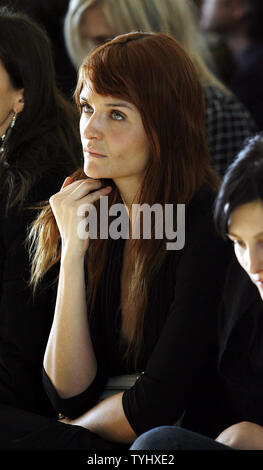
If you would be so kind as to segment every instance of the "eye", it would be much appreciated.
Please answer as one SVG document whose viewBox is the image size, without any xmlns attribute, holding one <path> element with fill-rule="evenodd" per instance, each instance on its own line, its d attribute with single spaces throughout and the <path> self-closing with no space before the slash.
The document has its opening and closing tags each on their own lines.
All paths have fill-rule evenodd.
<svg viewBox="0 0 263 470">
<path fill-rule="evenodd" d="M 125 118 L 124 114 L 119 111 L 115 110 L 112 110 L 111 112 L 111 116 L 113 120 L 121 121 L 125 119 Z"/>
<path fill-rule="evenodd" d="M 230 241 L 234 246 L 236 249 L 237 247 L 244 248 L 245 246 L 245 242 L 241 240 L 233 238 L 233 236 L 229 234 L 228 237 L 228 238 Z"/>
<path fill-rule="evenodd" d="M 245 248 L 246 244 L 245 246 L 245 242 L 238 240 L 232 240 L 234 245 L 235 246 L 239 248 Z"/>
<path fill-rule="evenodd" d="M 81 111 L 85 113 L 86 114 L 92 114 L 93 112 L 93 108 L 87 103 L 82 102 L 81 104 L 80 102 Z"/>
</svg>

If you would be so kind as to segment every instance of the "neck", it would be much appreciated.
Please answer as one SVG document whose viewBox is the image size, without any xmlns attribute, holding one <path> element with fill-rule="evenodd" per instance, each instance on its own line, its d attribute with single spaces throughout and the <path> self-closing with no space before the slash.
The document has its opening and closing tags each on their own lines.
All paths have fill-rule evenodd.
<svg viewBox="0 0 263 470">
<path fill-rule="evenodd" d="M 141 181 L 137 176 L 135 177 L 127 177 L 113 180 L 116 185 L 120 193 L 123 203 L 124 204 L 129 215 L 129 218 L 131 218 L 132 206 L 132 204 L 137 203 L 138 203 L 138 195 L 140 191 L 141 187 Z"/>
</svg>

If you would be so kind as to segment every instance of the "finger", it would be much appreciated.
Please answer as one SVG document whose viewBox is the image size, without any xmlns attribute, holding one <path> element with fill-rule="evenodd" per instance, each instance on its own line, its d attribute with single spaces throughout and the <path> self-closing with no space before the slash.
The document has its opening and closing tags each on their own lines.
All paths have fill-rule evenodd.
<svg viewBox="0 0 263 470">
<path fill-rule="evenodd" d="M 87 185 L 87 184 L 92 188 L 97 188 L 102 185 L 101 180 L 97 179 L 93 179 L 89 178 L 86 179 L 74 180 L 70 177 L 68 177 L 67 177 L 62 186 L 61 190 L 63 189 L 64 191 L 62 192 L 71 192 L 77 188 L 83 183 Z M 66 181 L 68 178 L 72 179 L 70 183 Z"/>
<path fill-rule="evenodd" d="M 112 188 L 111 186 L 107 186 L 102 188 L 101 188 L 89 194 L 82 198 L 80 202 L 84 204 L 92 204 L 100 198 L 101 196 L 109 194 L 111 192 Z"/>
<path fill-rule="evenodd" d="M 73 181 L 74 180 L 70 177 L 66 177 L 66 179 L 65 179 L 61 188 L 61 190 L 65 188 L 65 187 L 70 185 Z"/>
<path fill-rule="evenodd" d="M 65 190 L 64 191 L 68 202 L 75 201 L 76 201 L 84 197 L 90 193 L 101 188 L 102 184 L 101 181 L 97 180 L 83 180 L 78 182 L 76 183 L 78 184 L 71 184 L 69 188 L 65 188 Z"/>
</svg>

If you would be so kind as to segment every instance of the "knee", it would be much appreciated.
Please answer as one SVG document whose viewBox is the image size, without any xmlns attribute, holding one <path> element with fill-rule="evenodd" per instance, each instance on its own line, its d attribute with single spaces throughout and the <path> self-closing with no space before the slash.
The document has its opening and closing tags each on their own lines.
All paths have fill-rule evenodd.
<svg viewBox="0 0 263 470">
<path fill-rule="evenodd" d="M 177 449 L 178 444 L 179 440 L 179 434 L 180 429 L 175 426 L 160 426 L 162 427 L 155 428 L 143 434 L 136 439 L 130 448 L 130 450 L 160 450 Z"/>
</svg>

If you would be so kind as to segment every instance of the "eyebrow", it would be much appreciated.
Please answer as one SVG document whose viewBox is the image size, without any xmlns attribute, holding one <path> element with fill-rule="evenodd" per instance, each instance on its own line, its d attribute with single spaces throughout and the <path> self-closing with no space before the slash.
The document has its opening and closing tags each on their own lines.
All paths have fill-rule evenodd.
<svg viewBox="0 0 263 470">
<path fill-rule="evenodd" d="M 132 107 L 126 103 L 121 103 L 122 102 L 118 103 L 107 103 L 106 106 L 111 107 L 125 107 L 131 109 L 132 109 Z"/>
<path fill-rule="evenodd" d="M 122 102 L 116 102 L 118 103 L 114 102 L 116 103 L 107 103 L 106 106 L 109 107 L 124 107 L 132 110 L 133 109 L 132 106 L 126 103 Z M 80 100 L 83 101 L 87 102 L 88 104 L 88 102 L 87 98 L 86 98 L 82 96 L 80 96 Z"/>
<path fill-rule="evenodd" d="M 230 236 L 238 238 L 238 235 L 233 234 L 235 233 L 227 232 L 227 236 Z"/>
<path fill-rule="evenodd" d="M 228 232 L 228 234 L 226 235 L 231 236 L 237 238 L 243 238 L 241 237 L 240 236 L 233 233 Z M 259 238 L 257 237 L 263 236 L 263 232 L 261 232 L 257 233 L 255 236 L 254 234 L 254 238 Z"/>
</svg>

